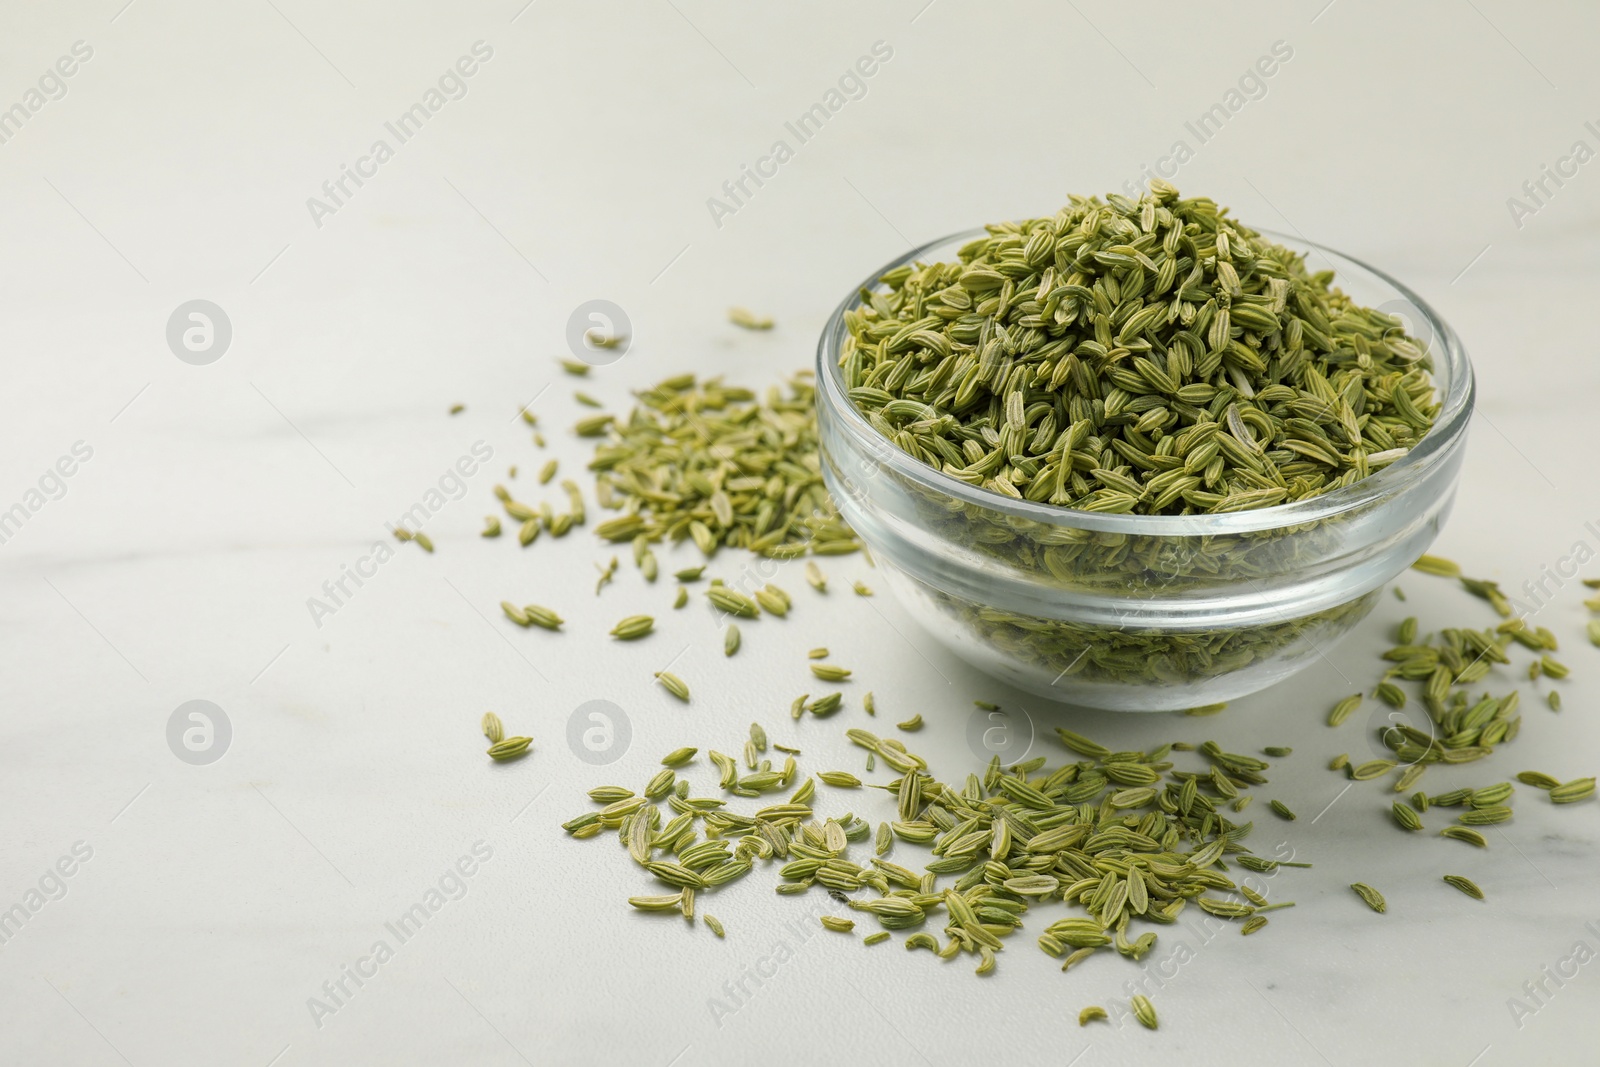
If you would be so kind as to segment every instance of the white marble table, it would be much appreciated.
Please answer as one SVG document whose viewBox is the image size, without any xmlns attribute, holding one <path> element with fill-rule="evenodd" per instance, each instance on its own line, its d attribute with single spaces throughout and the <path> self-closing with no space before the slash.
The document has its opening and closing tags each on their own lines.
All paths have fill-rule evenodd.
<svg viewBox="0 0 1600 1067">
<path fill-rule="evenodd" d="M 1017 697 L 942 657 L 890 599 L 816 601 L 790 567 L 799 606 L 787 623 L 754 623 L 732 662 L 703 606 L 677 613 L 627 565 L 597 600 L 593 564 L 610 555 L 585 531 L 526 550 L 475 536 L 507 465 L 542 462 L 514 412 L 532 397 L 565 472 L 582 471 L 572 382 L 554 369 L 570 313 L 591 298 L 625 308 L 635 346 L 583 385 L 613 407 L 646 382 L 688 369 L 762 387 L 809 363 L 822 320 L 849 285 L 914 241 L 1113 188 L 1156 166 L 1259 224 L 1323 241 L 1392 271 L 1437 304 L 1473 352 L 1482 392 L 1466 472 L 1441 551 L 1514 590 L 1600 537 L 1592 423 L 1600 378 L 1593 310 L 1600 276 L 1600 166 L 1570 153 L 1600 149 L 1594 12 L 1580 5 L 1256 3 L 1176 19 L 1161 5 L 810 4 L 792 10 L 712 2 L 387 4 L 97 2 L 5 10 L 0 132 L 1 511 L 19 505 L 0 545 L 0 806 L 1 1062 L 18 1064 L 669 1063 L 852 1062 L 957 1064 L 998 1053 L 1025 1063 L 1591 1063 L 1600 988 L 1600 924 L 1596 802 L 1556 810 L 1528 789 L 1487 852 L 1390 829 L 1381 789 L 1342 790 L 1327 756 L 1362 748 L 1359 720 L 1335 735 L 1320 720 L 1408 609 L 1433 625 L 1490 621 L 1480 602 L 1418 575 L 1325 662 L 1212 720 L 1076 714 L 1078 727 L 1122 748 L 1182 739 L 1295 746 L 1267 791 L 1303 814 L 1290 825 L 1257 808 L 1257 828 L 1317 866 L 1284 874 L 1297 905 L 1252 939 L 1174 929 L 1147 963 L 1163 1029 L 1075 1025 L 1080 1006 L 1122 999 L 1138 969 L 1113 956 L 1064 975 L 1021 934 L 993 977 L 815 930 L 816 900 L 774 896 L 766 870 L 715 900 L 725 942 L 625 908 L 638 883 L 612 842 L 570 842 L 559 829 L 597 783 L 639 783 L 670 747 L 735 744 L 751 718 L 804 747 L 811 767 L 860 766 L 838 719 L 790 725 L 783 710 L 807 680 L 794 648 L 843 648 L 890 716 L 925 714 L 916 746 L 947 775 L 966 770 L 969 702 Z M 1600 770 L 1600 656 L 1583 639 L 1582 590 L 1571 580 L 1541 613 L 1575 669 L 1559 716 L 1529 698 L 1522 738 L 1456 781 L 1494 781 L 1530 767 L 1570 778 Z M 590 699 L 623 708 L 632 740 L 613 765 L 592 767 L 566 741 L 570 716 Z M 168 721 L 190 700 L 212 701 L 230 725 L 199 766 L 169 748 Z M 167 322 L 194 299 L 220 307 L 232 335 L 176 359 Z M 532 758 L 488 767 L 474 725 L 489 707 L 537 739 Z M 503 595 L 560 606 L 568 634 L 513 631 L 495 613 Z M 361 562 L 418 501 L 438 548 Z M 633 610 L 663 615 L 661 635 L 623 647 L 596 636 Z M 686 708 L 647 683 L 682 648 L 675 667 L 696 689 Z M 433 507 L 425 495 L 475 448 L 492 455 Z M 736 302 L 776 316 L 771 334 L 738 332 L 722 316 Z M 1367 913 L 1344 886 L 1359 878 L 1384 888 L 1390 914 Z M 1449 868 L 1479 880 L 1490 899 L 1478 904 L 1438 883 Z M 837 586 L 871 573 L 855 558 L 829 566 Z M 424 925 L 390 928 L 442 886 Z M 1061 717 L 1029 702 L 1042 733 Z M 820 102 L 827 122 L 791 127 Z"/>
</svg>

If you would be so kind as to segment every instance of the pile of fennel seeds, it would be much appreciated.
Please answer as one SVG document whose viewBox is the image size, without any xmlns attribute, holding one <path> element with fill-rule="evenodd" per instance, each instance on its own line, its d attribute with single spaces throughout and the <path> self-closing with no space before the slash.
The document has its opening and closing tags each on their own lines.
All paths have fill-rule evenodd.
<svg viewBox="0 0 1600 1067">
<path fill-rule="evenodd" d="M 989 234 L 960 248 L 957 262 L 907 265 L 890 272 L 847 315 L 841 366 L 851 400 L 876 429 L 905 452 L 950 476 L 1010 497 L 1107 513 L 1184 514 L 1237 511 L 1296 501 L 1348 485 L 1405 454 L 1430 428 L 1438 410 L 1428 356 L 1396 318 L 1357 305 L 1333 285 L 1331 272 L 1308 273 L 1302 255 L 1266 240 L 1205 198 L 1181 198 L 1173 186 L 1157 181 L 1144 197 L 1073 198 L 1056 216 L 989 226 Z"/>
<path fill-rule="evenodd" d="M 628 900 L 636 909 L 695 917 L 704 897 L 748 876 L 757 864 L 777 867 L 779 894 L 825 892 L 841 911 L 861 912 L 883 931 L 915 931 L 902 942 L 908 950 L 927 949 L 946 959 L 967 953 L 985 975 L 1032 909 L 1061 901 L 1078 909 L 1040 928 L 1036 944 L 1069 968 L 1104 948 L 1138 962 L 1157 945 L 1157 927 L 1174 924 L 1190 904 L 1211 915 L 1240 922 L 1242 933 L 1262 928 L 1267 912 L 1293 903 L 1268 901 L 1265 892 L 1231 876 L 1229 863 L 1268 875 L 1290 864 L 1252 855 L 1244 844 L 1253 823 L 1235 823 L 1223 811 L 1241 811 L 1250 801 L 1243 789 L 1266 783 L 1268 762 L 1206 742 L 1196 750 L 1206 761 L 1202 771 L 1178 771 L 1168 756 L 1195 746 L 1179 743 L 1144 752 L 1115 752 L 1071 731 L 1057 730 L 1061 742 L 1081 759 L 1047 771 L 1045 756 L 1005 769 L 998 757 L 960 783 L 943 783 L 929 773 L 927 762 L 897 740 L 851 728 L 848 738 L 899 776 L 878 786 L 896 799 L 896 817 L 875 826 L 853 813 L 822 819 L 814 810 L 818 783 L 846 794 L 861 789 L 861 780 L 846 770 L 801 774 L 797 749 L 774 746 L 784 759 L 769 758 L 766 731 L 754 725 L 739 758 L 712 750 L 705 757 L 718 773 L 717 789 L 695 791 L 688 776 L 699 750 L 678 748 L 640 790 L 606 785 L 589 792 L 600 807 L 562 824 L 572 837 L 587 838 L 614 831 L 641 873 L 666 892 L 643 893 Z M 934 857 L 915 870 L 890 858 L 906 845 L 927 846 Z M 845 914 L 823 917 L 827 929 L 850 934 L 855 926 Z M 734 808 L 734 798 L 754 798 L 747 811 Z"/>
<path fill-rule="evenodd" d="M 597 526 L 598 535 L 613 542 L 653 543 L 691 540 L 708 559 L 721 546 L 746 549 L 773 558 L 850 553 L 860 547 L 829 496 L 822 480 L 818 450 L 814 384 L 808 374 L 797 375 L 782 388 L 773 386 L 759 400 L 754 392 L 687 374 L 668 379 L 636 394 L 638 403 L 626 419 L 589 420 L 579 430 L 606 434 L 588 467 L 596 473 L 596 497 L 602 507 L 622 510 L 622 514 Z"/>
</svg>

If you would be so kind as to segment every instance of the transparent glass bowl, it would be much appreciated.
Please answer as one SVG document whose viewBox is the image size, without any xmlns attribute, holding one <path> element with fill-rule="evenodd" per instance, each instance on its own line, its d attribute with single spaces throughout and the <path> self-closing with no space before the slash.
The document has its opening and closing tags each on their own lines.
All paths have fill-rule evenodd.
<svg viewBox="0 0 1600 1067">
<path fill-rule="evenodd" d="M 1336 284 L 1358 302 L 1399 316 L 1431 355 L 1442 408 L 1433 428 L 1406 456 L 1353 485 L 1306 501 L 1235 513 L 1197 516 L 1109 515 L 1017 500 L 953 479 L 906 454 L 877 432 L 848 399 L 839 362 L 851 341 L 843 318 L 884 273 L 904 264 L 953 260 L 962 245 L 986 232 L 976 229 L 931 242 L 882 267 L 844 300 L 827 323 L 818 345 L 818 415 L 824 480 L 846 519 L 870 549 L 895 596 L 949 651 L 998 679 L 1052 700 L 1114 710 L 1168 712 L 1228 700 L 1264 689 L 1320 657 L 1371 610 L 1384 585 L 1430 547 L 1452 505 L 1474 400 L 1472 368 L 1456 334 L 1422 299 L 1390 277 L 1347 256 L 1279 233 L 1264 236 L 1306 253 L 1310 270 L 1334 269 Z"/>
</svg>

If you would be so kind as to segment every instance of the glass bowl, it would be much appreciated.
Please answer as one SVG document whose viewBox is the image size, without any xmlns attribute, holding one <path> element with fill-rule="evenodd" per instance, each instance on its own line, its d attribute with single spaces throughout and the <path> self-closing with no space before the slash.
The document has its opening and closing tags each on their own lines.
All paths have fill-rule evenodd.
<svg viewBox="0 0 1600 1067">
<path fill-rule="evenodd" d="M 1400 316 L 1431 357 L 1441 408 L 1434 426 L 1405 456 L 1352 485 L 1300 502 L 1226 514 L 1159 516 L 1096 513 L 1015 499 L 954 479 L 908 455 L 876 431 L 848 399 L 839 364 L 852 342 L 843 320 L 884 273 L 903 265 L 953 260 L 959 247 L 987 232 L 979 229 L 953 235 L 913 250 L 878 270 L 839 305 L 824 328 L 817 351 L 818 415 L 823 476 L 844 517 L 871 552 L 896 598 L 937 640 L 962 660 L 1025 691 L 1061 702 L 1124 711 L 1172 711 L 1234 699 L 1277 683 L 1317 659 L 1368 614 L 1385 585 L 1430 547 L 1452 505 L 1474 400 L 1472 367 L 1455 332 L 1416 294 L 1375 268 L 1304 240 L 1262 230 L 1266 238 L 1306 253 L 1309 270 L 1334 269 L 1336 284 L 1358 302 Z"/>
</svg>

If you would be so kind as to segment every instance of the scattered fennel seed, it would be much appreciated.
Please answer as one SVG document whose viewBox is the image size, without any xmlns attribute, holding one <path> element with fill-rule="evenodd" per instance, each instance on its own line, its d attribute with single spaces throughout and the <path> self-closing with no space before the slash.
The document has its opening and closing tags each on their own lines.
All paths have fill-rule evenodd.
<svg viewBox="0 0 1600 1067">
<path fill-rule="evenodd" d="M 898 729 L 909 732 L 914 732 L 920 730 L 923 725 L 923 720 L 920 713 L 909 719 L 896 724 Z"/>
<path fill-rule="evenodd" d="M 1282 802 L 1278 800 L 1272 800 L 1269 805 L 1273 812 L 1288 821 L 1293 821 L 1297 819 L 1297 815 Z"/>
<path fill-rule="evenodd" d="M 1443 875 L 1442 880 L 1466 895 L 1481 901 L 1485 899 L 1483 891 L 1471 880 L 1459 875 Z"/>
<path fill-rule="evenodd" d="M 560 359 L 558 362 L 564 371 L 575 376 L 583 377 L 589 374 L 591 367 L 589 364 L 579 361 L 570 359 Z"/>
<path fill-rule="evenodd" d="M 687 703 L 690 698 L 689 688 L 681 678 L 669 671 L 656 672 L 655 677 L 666 690 L 679 700 Z"/>
<path fill-rule="evenodd" d="M 610 632 L 611 636 L 621 640 L 635 640 L 643 637 L 652 632 L 654 621 L 652 617 L 645 615 L 635 615 L 626 617 L 619 621 Z"/>
<path fill-rule="evenodd" d="M 891 938 L 890 931 L 880 930 L 863 938 L 863 945 L 869 946 L 878 944 Z"/>
<path fill-rule="evenodd" d="M 1270 746 L 1262 748 L 1263 753 L 1268 756 L 1274 758 L 1285 758 L 1292 755 L 1293 748 L 1277 746 Z"/>
<path fill-rule="evenodd" d="M 558 470 L 559 463 L 557 459 L 552 458 L 543 465 L 538 475 L 538 481 L 542 484 L 548 484 L 555 476 Z"/>
<path fill-rule="evenodd" d="M 1387 906 L 1382 894 L 1372 887 L 1364 883 L 1357 882 L 1349 885 L 1372 910 L 1381 913 L 1386 912 Z"/>
<path fill-rule="evenodd" d="M 1333 706 L 1328 716 L 1327 722 L 1330 727 L 1336 727 L 1342 724 L 1359 707 L 1363 700 L 1363 694 L 1357 693 L 1343 699 Z"/>
<path fill-rule="evenodd" d="M 852 583 L 853 590 L 859 596 L 866 597 L 870 597 L 874 595 L 872 589 L 859 580 Z"/>
<path fill-rule="evenodd" d="M 449 409 L 449 414 L 454 415 L 458 414 L 465 410 L 465 405 L 460 403 L 455 403 Z"/>
<path fill-rule="evenodd" d="M 829 664 L 811 663 L 810 669 L 814 676 L 824 681 L 833 682 L 840 682 L 849 679 L 852 672 L 848 669 Z"/>
<path fill-rule="evenodd" d="M 497 761 L 507 761 L 516 759 L 524 755 L 528 750 L 532 741 L 531 737 L 519 736 L 504 739 L 491 745 L 487 752 L 490 757 Z"/>
<path fill-rule="evenodd" d="M 1455 826 L 1447 826 L 1440 831 L 1440 836 L 1465 842 L 1479 848 L 1486 848 L 1488 843 L 1484 835 L 1477 831 L 1467 827 Z"/>
<path fill-rule="evenodd" d="M 1080 1027 L 1086 1026 L 1091 1022 L 1101 1020 L 1108 1020 L 1109 1016 L 1105 1008 L 1097 1005 L 1092 1005 L 1084 1008 L 1079 1012 L 1078 1021 Z"/>
<path fill-rule="evenodd" d="M 412 540 L 420 547 L 430 554 L 434 552 L 434 547 L 433 543 L 427 534 L 419 531 L 412 536 Z"/>
<path fill-rule="evenodd" d="M 719 938 L 725 938 L 725 931 L 721 922 L 708 913 L 702 913 L 702 922 Z"/>
<path fill-rule="evenodd" d="M 548 608 L 533 604 L 523 605 L 522 611 L 532 625 L 536 625 L 549 630 L 559 630 L 565 621 Z"/>
<path fill-rule="evenodd" d="M 1412 569 L 1423 573 L 1446 578 L 1459 578 L 1462 574 L 1461 566 L 1453 561 L 1439 556 L 1424 554 L 1417 559 L 1412 565 Z"/>
<path fill-rule="evenodd" d="M 483 715 L 481 721 L 481 729 L 483 734 L 489 741 L 491 745 L 500 743 L 504 738 L 503 724 L 497 714 L 491 711 Z"/>
<path fill-rule="evenodd" d="M 815 660 L 826 659 L 829 655 L 829 650 L 825 647 L 818 647 L 810 650 L 807 655 L 809 659 Z"/>
<path fill-rule="evenodd" d="M 662 758 L 661 762 L 664 766 L 677 768 L 691 761 L 698 752 L 698 748 L 690 747 L 683 747 L 675 750 Z"/>
<path fill-rule="evenodd" d="M 1556 804 L 1563 804 L 1579 802 L 1595 795 L 1596 789 L 1596 778 L 1588 777 L 1574 780 L 1554 787 L 1549 790 L 1549 799 Z"/>
<path fill-rule="evenodd" d="M 725 632 L 724 649 L 725 656 L 732 656 L 739 650 L 741 643 L 741 634 L 737 626 L 731 623 L 727 627 Z"/>
<path fill-rule="evenodd" d="M 729 309 L 728 316 L 730 322 L 746 329 L 757 331 L 763 331 L 772 329 L 775 323 L 771 317 L 759 316 L 742 307 L 735 306 Z"/>
<path fill-rule="evenodd" d="M 496 516 L 485 516 L 485 524 L 480 536 L 487 538 L 492 538 L 501 536 L 502 530 L 500 521 Z"/>
<path fill-rule="evenodd" d="M 830 930 L 837 932 L 849 932 L 853 931 L 855 924 L 853 920 L 847 918 L 832 916 L 820 916 L 821 925 Z"/>
<path fill-rule="evenodd" d="M 1150 1000 L 1142 994 L 1135 994 L 1130 999 L 1130 1007 L 1135 1017 L 1141 1025 L 1150 1030 L 1158 1029 L 1158 1021 L 1156 1011 Z"/>
<path fill-rule="evenodd" d="M 825 593 L 827 589 L 827 581 L 826 577 L 814 561 L 807 561 L 805 571 L 807 583 L 819 592 Z"/>
<path fill-rule="evenodd" d="M 673 609 L 680 609 L 686 606 L 689 598 L 687 588 L 680 586 L 677 591 L 673 604 Z"/>
</svg>

